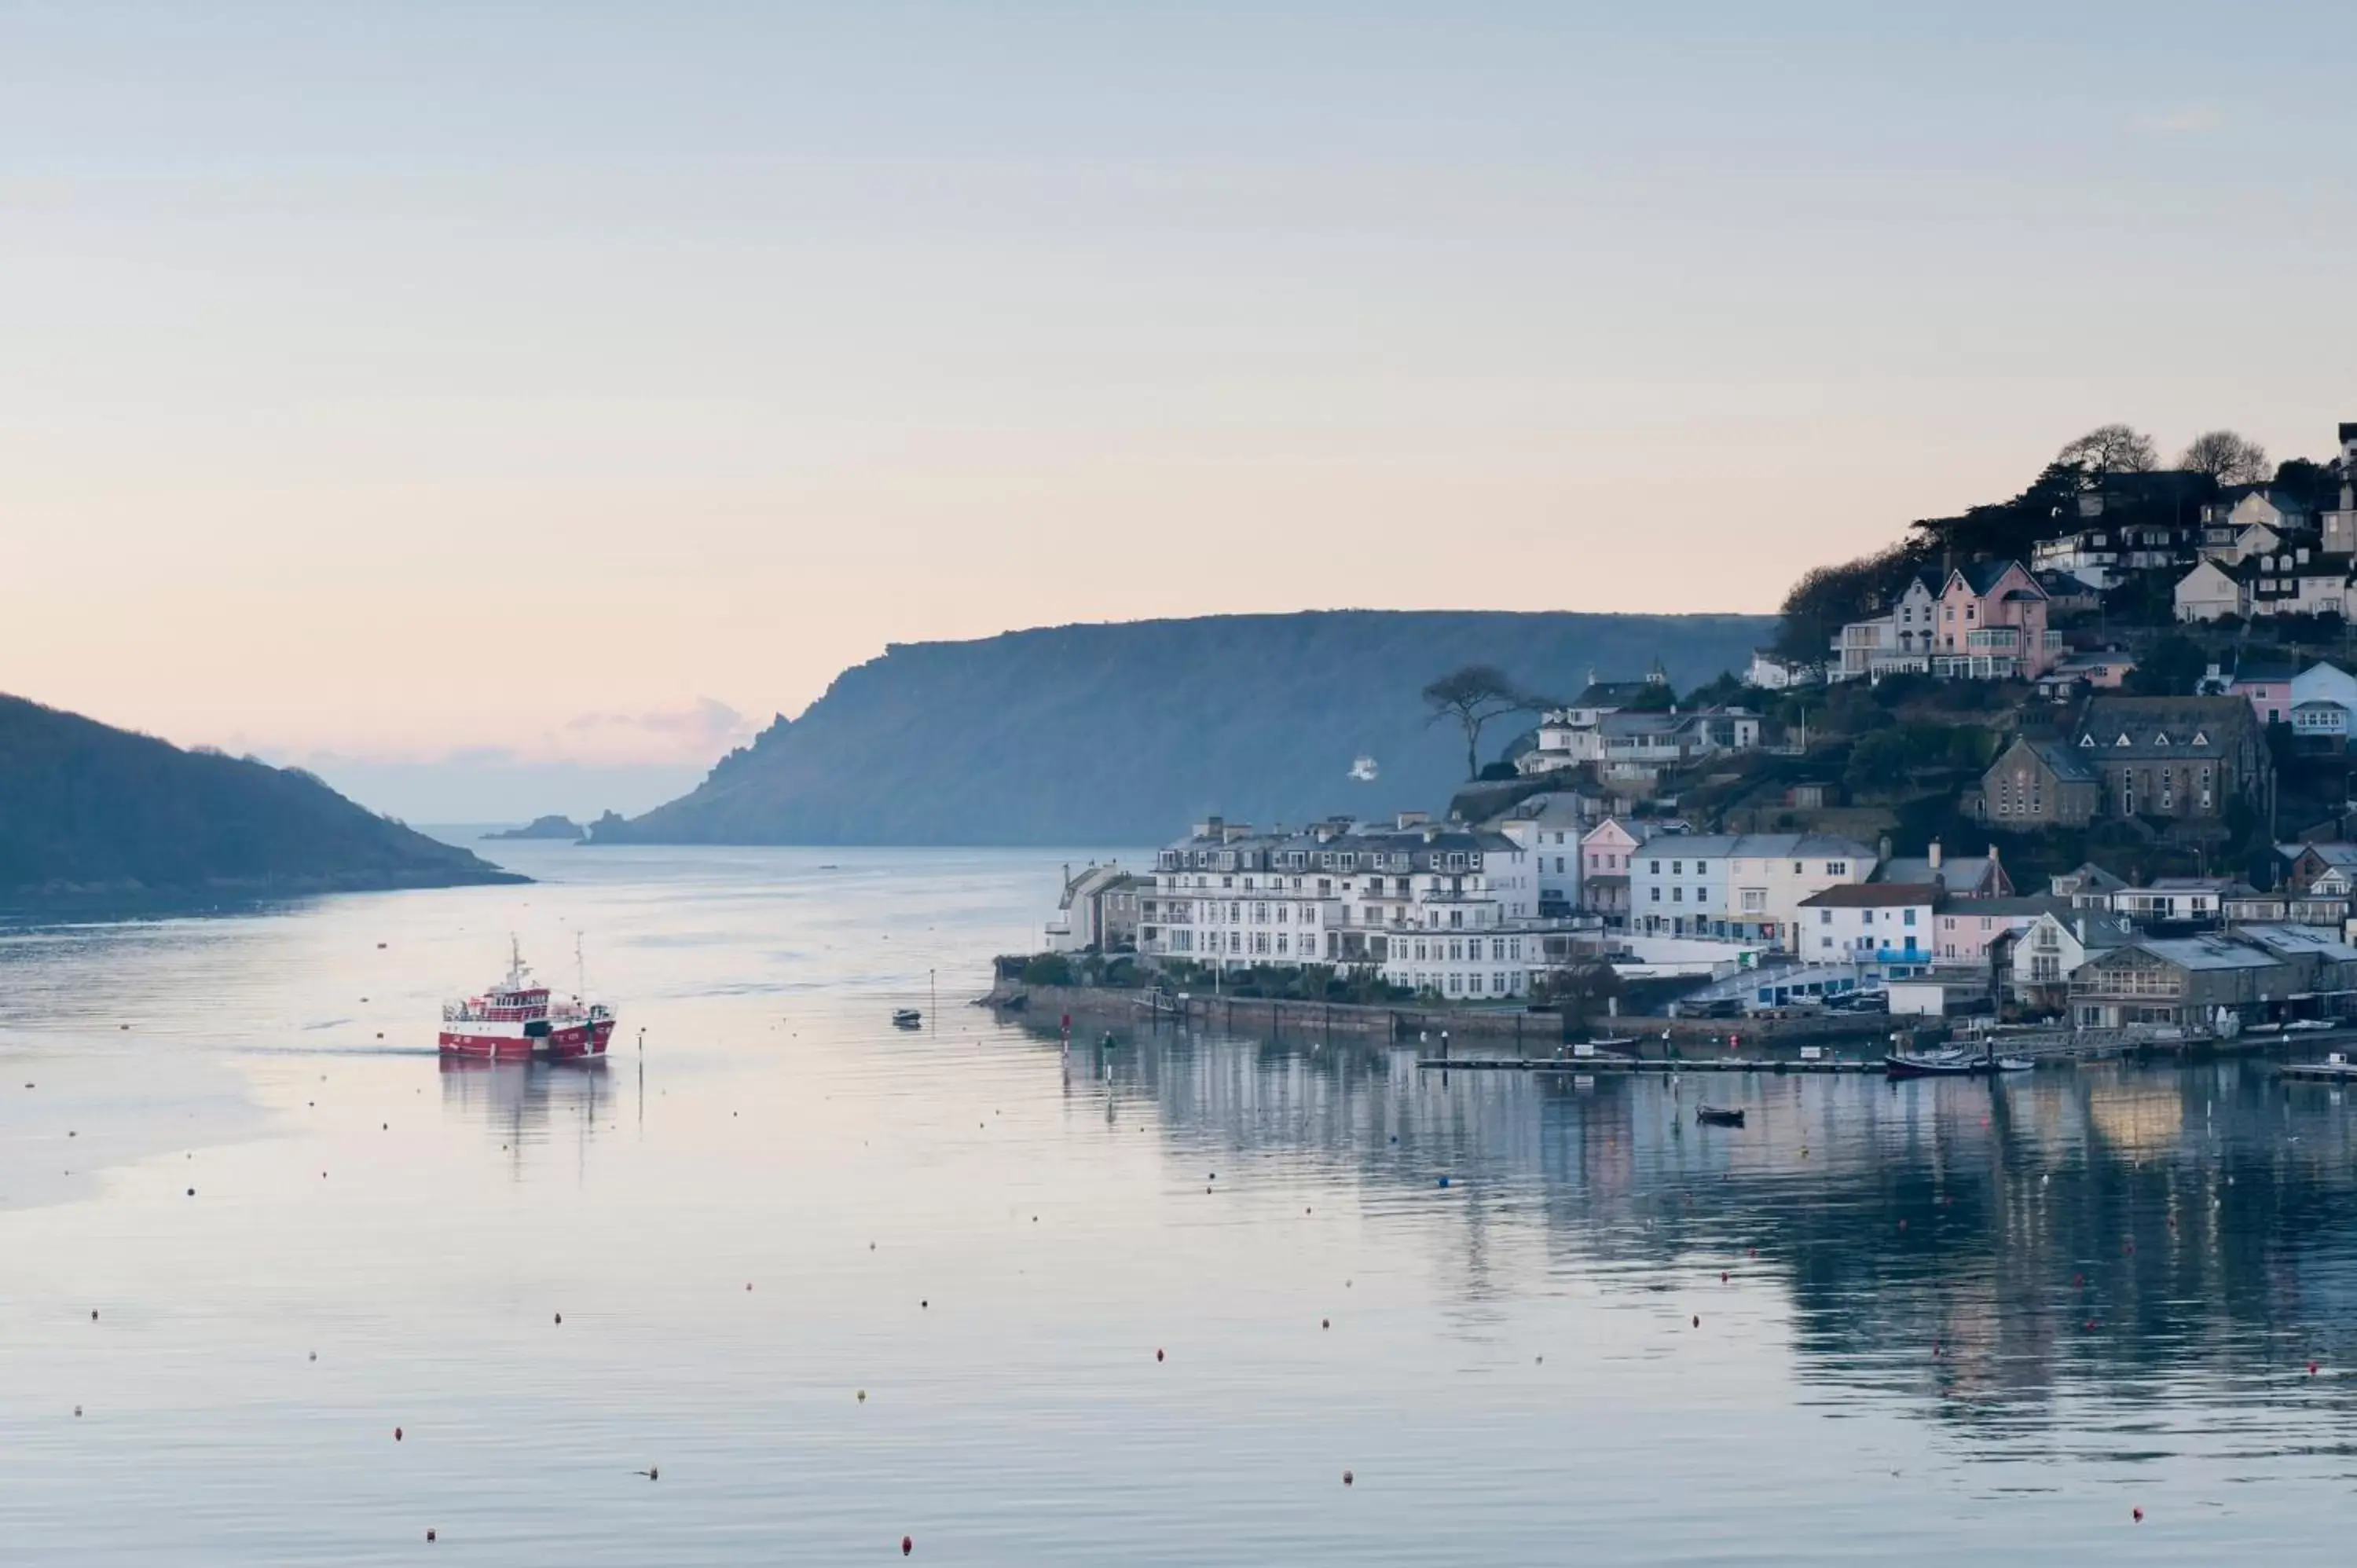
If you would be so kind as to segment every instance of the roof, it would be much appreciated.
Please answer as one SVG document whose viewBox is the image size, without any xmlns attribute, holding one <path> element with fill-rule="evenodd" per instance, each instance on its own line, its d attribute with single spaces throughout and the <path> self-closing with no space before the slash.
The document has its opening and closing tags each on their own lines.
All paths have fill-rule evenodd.
<svg viewBox="0 0 2357 1568">
<path fill-rule="evenodd" d="M 2288 682 L 2297 673 L 2297 666 L 2291 663 L 2268 660 L 2247 660 L 2238 666 L 2233 677 L 2234 684 L 2266 682 Z"/>
<path fill-rule="evenodd" d="M 2066 919 L 2075 912 L 2066 900 L 2047 895 L 1964 899 L 1953 904 L 1946 912 L 1953 917 L 1987 916 L 1997 917 L 2034 916 L 2050 913 Z"/>
<path fill-rule="evenodd" d="M 2018 737 L 1990 768 L 1992 772 L 2003 763 L 2004 756 L 2018 746 L 2026 747 L 2061 780 L 2068 782 L 2100 783 L 2099 773 L 2072 747 L 2058 742 L 2033 742 Z"/>
<path fill-rule="evenodd" d="M 2357 870 L 2357 843 L 2317 843 L 2280 847 L 2287 849 L 2295 858 L 2303 854 L 2313 854 L 2330 866 Z"/>
<path fill-rule="evenodd" d="M 2053 879 L 2058 882 L 2066 881 L 2072 883 L 2079 892 L 2109 892 L 2123 889 L 2128 886 L 2124 879 L 2091 863 L 2083 863 L 2080 866 Z"/>
<path fill-rule="evenodd" d="M 1878 883 L 1916 886 L 1937 885 L 1950 892 L 1967 893 L 1987 882 L 1993 866 L 1992 856 L 1946 856 L 1935 869 L 1927 857 L 1897 857 L 1884 863 L 1876 875 Z"/>
<path fill-rule="evenodd" d="M 2273 967 L 2282 961 L 2266 950 L 2218 935 L 2175 939 L 2143 938 L 2122 945 L 2115 952 L 2140 950 L 2187 970 L 2216 971 Z"/>
<path fill-rule="evenodd" d="M 2011 571 L 2021 565 L 2018 562 L 2009 558 L 2001 560 L 1993 559 L 1971 563 L 1955 568 L 1953 575 L 1962 577 L 1970 590 L 1977 596 L 1986 596 Z M 2035 577 L 2023 566 L 2023 575 L 2030 580 L 2034 591 L 2024 596 L 2043 597 L 2043 589 L 2035 589 Z"/>
<path fill-rule="evenodd" d="M 2357 947 L 2352 947 L 2329 928 L 2293 925 L 2257 924 L 2242 927 L 2236 934 L 2280 957 L 2307 952 L 2331 962 L 2357 962 Z"/>
<path fill-rule="evenodd" d="M 1836 885 L 1801 901 L 1801 908 L 1870 908 L 1919 907 L 1935 904 L 1944 893 L 1940 887 L 1916 884 L 1863 883 Z"/>
<path fill-rule="evenodd" d="M 2238 739 L 2257 725 L 2248 701 L 2233 697 L 2097 697 L 2091 700 L 2072 744 L 2093 762 L 2112 759 L 2122 752 L 2136 759 L 2211 759 L 2225 755 L 2230 736 Z"/>
<path fill-rule="evenodd" d="M 1830 835 L 1809 833 L 1782 833 L 1779 834 L 1707 835 L 1672 835 L 1652 849 L 1653 854 L 1673 853 L 1697 859 L 1742 858 L 1842 858 L 1873 862 L 1877 856 L 1874 847 Z"/>
</svg>

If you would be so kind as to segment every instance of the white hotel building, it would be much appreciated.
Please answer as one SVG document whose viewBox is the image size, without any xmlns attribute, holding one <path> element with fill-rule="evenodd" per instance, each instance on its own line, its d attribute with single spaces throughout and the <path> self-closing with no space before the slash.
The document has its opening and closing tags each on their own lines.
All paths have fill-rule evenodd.
<svg viewBox="0 0 2357 1568">
<path fill-rule="evenodd" d="M 1150 886 L 1139 889 L 1137 950 L 1141 953 L 1237 968 L 1314 964 L 1375 969 L 1386 982 L 1450 998 L 1526 996 L 1534 971 L 1544 969 L 1536 874 L 1529 853 L 1504 836 L 1456 822 L 1434 823 L 1411 811 L 1389 825 L 1364 825 L 1345 818 L 1264 833 L 1213 817 L 1158 854 Z"/>
</svg>

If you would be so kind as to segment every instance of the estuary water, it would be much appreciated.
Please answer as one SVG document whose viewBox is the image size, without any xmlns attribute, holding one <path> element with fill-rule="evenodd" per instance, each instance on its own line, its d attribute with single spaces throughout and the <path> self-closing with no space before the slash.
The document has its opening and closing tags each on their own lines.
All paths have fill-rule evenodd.
<svg viewBox="0 0 2357 1568">
<path fill-rule="evenodd" d="M 994 952 L 1034 946 L 1064 855 L 1020 853 L 495 847 L 536 886 L 339 897 L 231 916 L 0 932 L 0 1561 L 45 1563 L 832 1564 L 898 1560 L 961 1564 L 1875 1563 L 2345 1562 L 2357 1513 L 2357 1144 L 2343 1098 L 2242 1065 L 2050 1072 L 1990 1084 L 1800 1079 L 1558 1081 L 1426 1073 L 1385 1046 L 1126 1029 L 1105 1054 L 974 1009 Z M 591 987 L 620 1008 L 616 1056 L 604 1069 L 445 1068 L 432 1051 L 438 1004 L 500 973 L 511 935 L 562 986 L 582 936 Z M 1701 1095 L 1751 1111 L 1744 1130 L 1696 1127 Z"/>
</svg>

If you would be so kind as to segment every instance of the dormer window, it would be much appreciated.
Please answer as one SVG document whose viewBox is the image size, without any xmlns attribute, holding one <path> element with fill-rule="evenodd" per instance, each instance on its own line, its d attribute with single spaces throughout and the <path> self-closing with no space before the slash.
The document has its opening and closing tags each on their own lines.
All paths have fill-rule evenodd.
<svg viewBox="0 0 2357 1568">
<path fill-rule="evenodd" d="M 2115 742 L 2115 748 L 2131 748 L 2132 743 L 2128 735 L 2123 732 Z"/>
<path fill-rule="evenodd" d="M 2190 741 L 2190 745 L 2197 747 L 2205 747 L 2210 744 L 2205 733 L 2197 732 Z"/>
<path fill-rule="evenodd" d="M 2092 748 L 2096 745 L 2092 734 L 2083 735 L 2079 744 L 2083 748 Z"/>
<path fill-rule="evenodd" d="M 2165 733 L 2157 734 L 2152 744 L 2156 746 L 2167 746 L 2172 744 Z"/>
</svg>

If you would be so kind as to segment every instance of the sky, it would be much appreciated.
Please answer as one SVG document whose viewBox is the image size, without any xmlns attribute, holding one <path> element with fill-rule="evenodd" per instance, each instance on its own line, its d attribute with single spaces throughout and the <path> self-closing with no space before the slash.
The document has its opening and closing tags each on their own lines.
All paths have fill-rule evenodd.
<svg viewBox="0 0 2357 1568">
<path fill-rule="evenodd" d="M 2124 418 L 2174 449 L 2202 428 L 2236 427 L 2280 456 L 2325 455 L 2357 401 L 2346 330 L 2357 245 L 2357 124 L 2345 16 L 2327 5 L 1676 4 L 796 5 L 789 3 L 0 4 L 0 687 L 116 723 L 371 780 L 362 800 L 425 820 L 523 814 L 554 778 L 546 810 L 641 809 L 888 644 L 1073 621 L 1333 607 L 1769 611 L 1804 566 L 1879 546 L 1911 520 L 2013 493 L 2072 435 Z"/>
</svg>

